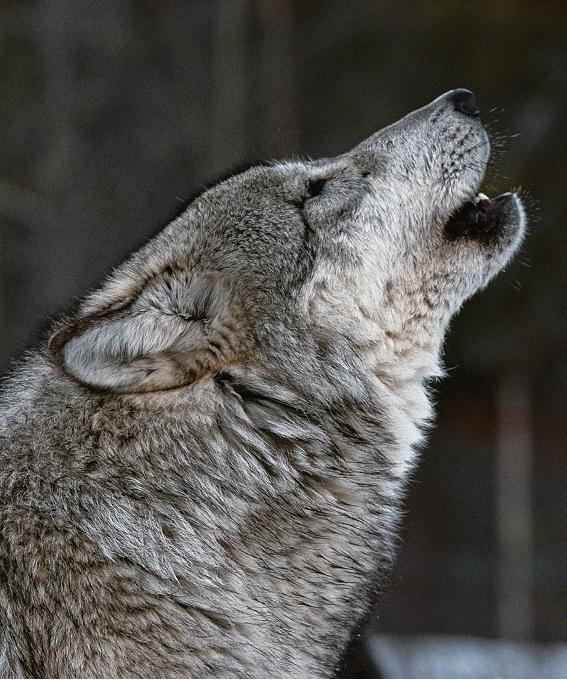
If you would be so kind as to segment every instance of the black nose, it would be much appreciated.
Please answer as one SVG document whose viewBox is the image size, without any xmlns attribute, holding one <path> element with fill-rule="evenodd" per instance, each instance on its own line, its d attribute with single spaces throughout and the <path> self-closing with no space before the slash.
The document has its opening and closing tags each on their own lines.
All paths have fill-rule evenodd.
<svg viewBox="0 0 567 680">
<path fill-rule="evenodd" d="M 467 89 L 460 88 L 452 91 L 448 94 L 448 99 L 452 103 L 455 110 L 469 116 L 476 117 L 480 115 L 480 110 L 477 103 L 476 98 L 473 92 Z"/>
</svg>

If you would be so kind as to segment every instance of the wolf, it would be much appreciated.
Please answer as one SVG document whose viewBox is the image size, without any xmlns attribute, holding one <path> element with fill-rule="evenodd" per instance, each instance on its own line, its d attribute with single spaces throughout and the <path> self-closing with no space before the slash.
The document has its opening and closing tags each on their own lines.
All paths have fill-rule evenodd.
<svg viewBox="0 0 567 680">
<path fill-rule="evenodd" d="M 256 166 L 215 185 L 194 200 L 182 214 L 118 268 L 68 316 L 56 323 L 49 341 L 28 355 L 4 383 L 0 403 L 0 648 L 4 677 L 332 677 L 350 638 L 392 566 L 404 488 L 433 413 L 428 398 L 429 381 L 442 374 L 441 351 L 446 326 L 461 304 L 502 269 L 522 242 L 526 220 L 520 198 L 509 192 L 492 199 L 479 192 L 491 148 L 473 92 L 460 88 L 447 93 L 369 137 L 347 153 L 320 160 L 293 160 Z"/>
</svg>

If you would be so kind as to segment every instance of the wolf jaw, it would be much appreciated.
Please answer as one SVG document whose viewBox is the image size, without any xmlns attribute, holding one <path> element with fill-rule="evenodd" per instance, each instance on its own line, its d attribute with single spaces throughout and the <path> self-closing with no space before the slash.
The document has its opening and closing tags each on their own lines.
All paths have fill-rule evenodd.
<svg viewBox="0 0 567 680">
<path fill-rule="evenodd" d="M 509 192 L 501 194 L 493 199 L 480 192 L 470 201 L 466 201 L 450 219 L 445 226 L 445 232 L 448 238 L 453 239 L 465 237 L 482 242 L 493 240 L 499 236 L 499 232 L 506 218 L 508 210 L 515 199 L 514 195 Z"/>
<path fill-rule="evenodd" d="M 334 287 L 320 283 L 318 293 L 310 303 L 318 323 L 325 323 L 326 319 L 346 333 L 357 346 L 367 365 L 378 380 L 378 389 L 389 393 L 397 405 L 398 435 L 407 446 L 408 455 L 398 459 L 402 467 L 413 463 L 413 447 L 423 440 L 423 432 L 431 422 L 432 411 L 427 394 L 428 380 L 444 375 L 440 357 L 443 340 L 449 321 L 466 299 L 489 282 L 513 255 L 522 240 L 526 221 L 521 201 L 515 194 L 506 193 L 491 199 L 479 191 L 489 157 L 489 141 L 479 119 L 470 121 L 470 131 L 458 135 L 459 127 L 467 124 L 467 117 L 464 122 L 456 121 L 457 131 L 438 153 L 443 159 L 446 147 L 448 158 L 438 162 L 444 172 L 439 178 L 435 178 L 433 162 L 427 162 L 432 178 L 431 189 L 422 202 L 432 208 L 419 229 L 410 223 L 399 227 L 407 242 L 413 232 L 421 239 L 426 257 L 415 256 L 411 239 L 400 257 L 403 266 L 399 272 L 391 262 L 391 275 L 368 294 L 373 285 Z M 433 106 L 444 98 L 440 98 L 431 105 L 415 112 L 356 147 L 357 161 L 391 144 L 395 149 L 398 141 L 412 149 L 407 123 L 411 121 L 413 127 L 429 126 L 444 114 Z M 378 211 L 370 204 L 368 222 L 386 222 L 387 206 Z M 396 200 L 396 191 L 381 192 L 379 187 L 376 191 L 378 201 Z M 411 157 L 401 169 L 401 177 L 410 177 L 413 164 Z M 470 162 L 458 162 L 468 151 L 472 156 Z M 372 265 L 381 268 L 382 251 Z M 464 141 L 474 134 L 478 136 L 468 147 Z M 452 152 L 462 142 L 462 151 Z M 351 311 L 347 322 L 345 313 L 347 309 Z M 410 203 L 412 197 L 409 193 L 406 201 Z"/>
</svg>

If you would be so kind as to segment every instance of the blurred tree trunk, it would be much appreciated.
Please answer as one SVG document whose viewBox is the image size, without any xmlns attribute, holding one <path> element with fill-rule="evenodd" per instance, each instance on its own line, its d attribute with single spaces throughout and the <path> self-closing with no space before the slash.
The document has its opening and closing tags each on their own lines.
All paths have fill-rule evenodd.
<svg viewBox="0 0 567 680">
<path fill-rule="evenodd" d="M 498 388 L 497 451 L 496 487 L 497 495 L 497 521 L 499 556 L 497 601 L 498 631 L 502 638 L 528 640 L 533 636 L 532 590 L 533 523 L 531 497 L 532 475 L 532 435 L 530 393 L 525 375 L 509 374 L 501 378 Z"/>
</svg>

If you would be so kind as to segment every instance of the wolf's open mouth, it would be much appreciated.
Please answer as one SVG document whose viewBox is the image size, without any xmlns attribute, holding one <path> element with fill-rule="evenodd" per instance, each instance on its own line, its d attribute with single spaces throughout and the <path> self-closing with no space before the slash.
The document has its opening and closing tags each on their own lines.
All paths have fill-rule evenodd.
<svg viewBox="0 0 567 680">
<path fill-rule="evenodd" d="M 472 201 L 466 201 L 450 219 L 445 226 L 445 234 L 450 240 L 464 237 L 480 241 L 487 241 L 497 236 L 505 219 L 506 208 L 513 199 L 513 194 L 508 192 L 491 199 L 480 192 Z"/>
</svg>

